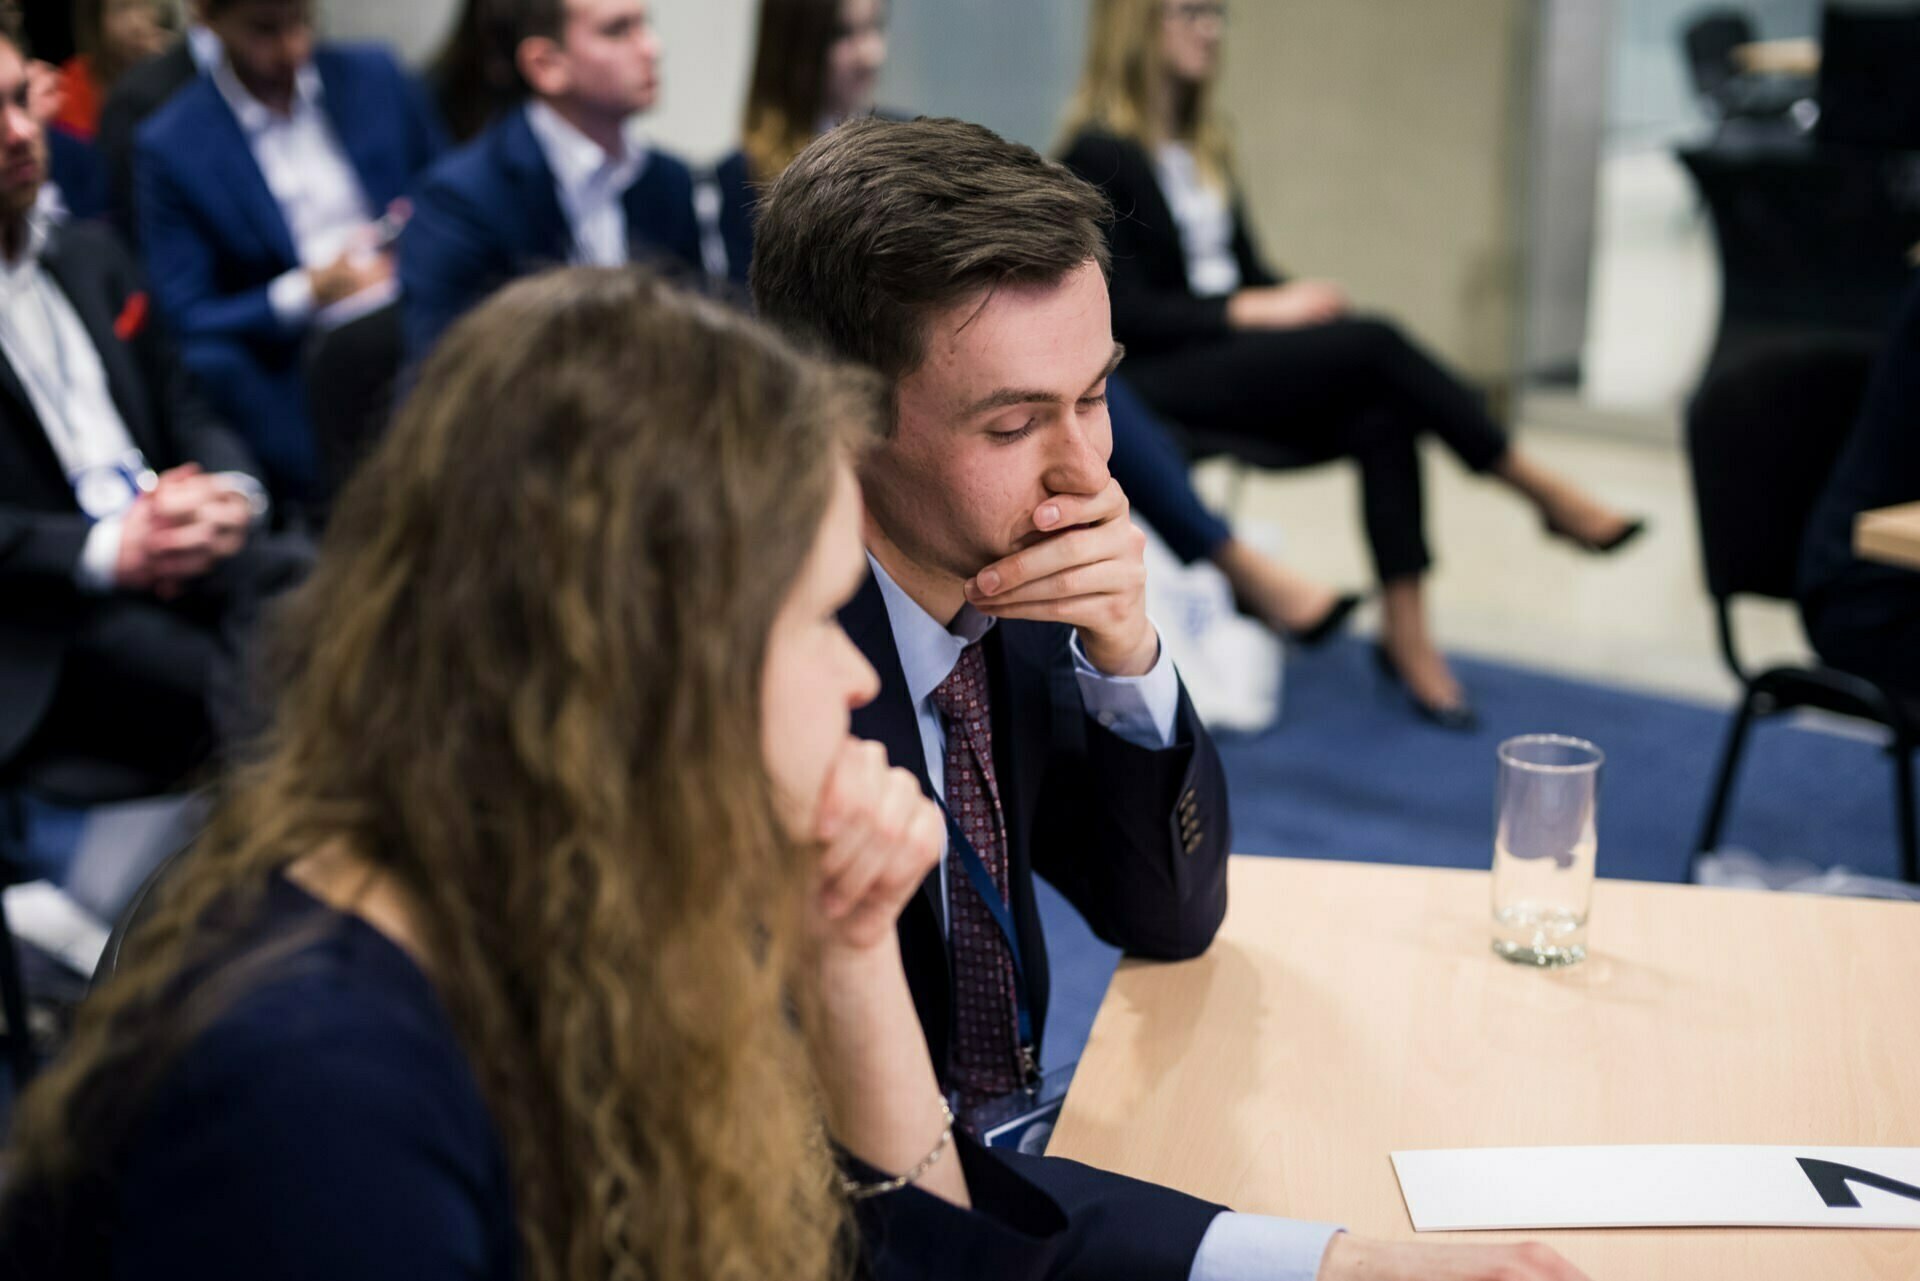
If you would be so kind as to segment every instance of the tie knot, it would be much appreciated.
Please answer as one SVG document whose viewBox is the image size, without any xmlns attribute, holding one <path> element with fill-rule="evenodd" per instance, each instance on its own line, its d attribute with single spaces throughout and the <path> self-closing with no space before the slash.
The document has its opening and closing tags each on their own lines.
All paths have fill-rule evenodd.
<svg viewBox="0 0 1920 1281">
<path fill-rule="evenodd" d="M 932 693 L 932 700 L 936 709 L 951 723 L 972 721 L 985 718 L 989 704 L 984 658 L 979 642 L 975 641 L 965 648 L 954 668 Z"/>
</svg>

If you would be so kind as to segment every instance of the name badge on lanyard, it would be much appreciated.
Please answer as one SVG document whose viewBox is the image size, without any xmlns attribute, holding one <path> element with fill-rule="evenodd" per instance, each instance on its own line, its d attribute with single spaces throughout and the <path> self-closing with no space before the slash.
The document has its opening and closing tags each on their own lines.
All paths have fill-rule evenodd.
<svg viewBox="0 0 1920 1281">
<path fill-rule="evenodd" d="M 959 859 L 974 890 L 987 907 L 1006 944 L 1014 967 L 1017 1026 L 1023 1083 L 1020 1089 L 969 1108 L 955 1108 L 963 1127 L 985 1146 L 1013 1149 L 1032 1154 L 1042 1154 L 1061 1109 L 1075 1064 L 1046 1073 L 1039 1068 L 1028 984 L 1015 922 L 1009 907 L 979 855 L 944 804 L 950 846 Z"/>
</svg>

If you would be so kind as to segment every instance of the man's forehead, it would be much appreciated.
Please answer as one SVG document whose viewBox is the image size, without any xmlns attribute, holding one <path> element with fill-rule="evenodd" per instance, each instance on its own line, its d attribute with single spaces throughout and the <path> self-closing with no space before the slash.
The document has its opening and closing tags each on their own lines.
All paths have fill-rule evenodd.
<svg viewBox="0 0 1920 1281">
<path fill-rule="evenodd" d="M 563 11 L 567 18 L 593 22 L 600 22 L 619 17 L 631 16 L 645 18 L 648 14 L 649 8 L 645 0 L 564 0 Z"/>
<path fill-rule="evenodd" d="M 1112 357 L 1114 346 L 1103 279 L 1095 290 L 1071 277 L 1052 285 L 1004 286 L 949 307 L 930 317 L 921 372 L 932 374 L 956 396 L 968 399 L 1008 386 L 1055 389 L 1061 396 L 1077 396 Z"/>
</svg>

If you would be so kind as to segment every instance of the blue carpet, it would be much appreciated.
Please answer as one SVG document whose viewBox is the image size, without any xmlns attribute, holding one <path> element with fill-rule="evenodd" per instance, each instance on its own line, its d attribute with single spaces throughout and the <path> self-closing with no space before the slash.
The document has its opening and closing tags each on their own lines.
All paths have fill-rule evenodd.
<svg viewBox="0 0 1920 1281">
<path fill-rule="evenodd" d="M 1231 787 L 1236 853 L 1484 869 L 1491 861 L 1496 745 L 1511 735 L 1547 731 L 1588 738 L 1607 752 L 1600 795 L 1598 872 L 1604 877 L 1683 882 L 1731 712 L 1489 662 L 1460 659 L 1454 665 L 1481 714 L 1482 728 L 1471 736 L 1442 731 L 1414 718 L 1401 692 L 1376 675 L 1366 642 L 1348 639 L 1319 653 L 1289 655 L 1283 719 L 1263 735 L 1223 739 L 1220 745 Z M 1782 721 L 1759 725 L 1751 738 L 1722 842 L 1773 859 L 1794 858 L 1889 877 L 1898 877 L 1890 761 L 1880 747 Z M 1070 906 L 1044 886 L 1042 900 L 1054 985 L 1044 1054 L 1050 1066 L 1076 1060 L 1111 975 L 1117 953 L 1092 937 Z"/>
</svg>

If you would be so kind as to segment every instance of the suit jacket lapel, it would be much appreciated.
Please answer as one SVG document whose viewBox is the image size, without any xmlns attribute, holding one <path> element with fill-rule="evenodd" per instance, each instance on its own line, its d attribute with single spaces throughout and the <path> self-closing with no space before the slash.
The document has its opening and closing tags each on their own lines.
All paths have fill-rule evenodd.
<svg viewBox="0 0 1920 1281">
<path fill-rule="evenodd" d="M 25 388 L 4 351 L 0 351 L 0 399 L 10 400 L 12 412 L 8 416 L 21 424 L 21 435 L 25 448 L 40 463 L 50 486 L 56 487 L 70 494 L 64 471 L 46 433 L 46 426 L 41 420 Z"/>
<path fill-rule="evenodd" d="M 297 251 L 284 217 L 253 154 L 250 143 L 236 116 L 210 79 L 203 86 L 212 103 L 210 126 L 216 133 L 224 136 L 225 145 L 211 145 L 208 150 L 221 170 L 220 178 L 227 190 L 234 194 L 247 215 L 288 270 L 300 265 Z"/>
<path fill-rule="evenodd" d="M 502 163 L 516 189 L 514 206 L 532 223 L 527 243 L 555 247 L 552 264 L 565 263 L 571 259 L 574 247 L 571 227 L 560 205 L 556 182 L 522 109 L 515 109 L 504 123 L 499 142 Z"/>
<path fill-rule="evenodd" d="M 64 251 L 63 239 L 57 235 L 43 257 L 43 265 L 75 310 L 101 361 L 112 399 L 129 433 L 149 460 L 157 458 L 145 401 L 140 392 L 142 382 L 129 350 L 114 331 L 115 318 L 108 314 L 97 294 L 78 288 L 81 271 Z"/>
<path fill-rule="evenodd" d="M 852 713 L 852 731 L 861 738 L 882 743 L 892 764 L 911 770 L 929 799 L 941 799 L 931 783 L 915 710 L 911 702 L 885 604 L 877 579 L 870 573 L 858 593 L 840 612 L 841 625 L 879 675 L 881 690 L 872 702 Z M 909 916 L 922 909 L 931 915 L 927 923 L 937 929 L 941 914 L 937 875 L 930 875 L 908 910 Z"/>
<path fill-rule="evenodd" d="M 381 198 L 396 186 L 376 142 L 384 135 L 376 122 L 370 127 L 355 114 L 360 99 L 341 83 L 341 66 L 323 51 L 314 57 L 314 66 L 322 85 L 321 108 L 359 181 L 362 192 L 371 206 L 368 216 L 379 217 L 388 201 Z"/>
<path fill-rule="evenodd" d="M 841 624 L 880 677 L 880 690 L 874 701 L 852 712 L 853 731 L 862 738 L 883 743 L 893 764 L 912 770 L 927 797 L 938 799 L 930 780 L 917 721 L 884 602 L 877 580 L 870 574 L 857 595 L 841 610 Z"/>
<path fill-rule="evenodd" d="M 1030 863 L 1027 816 L 1032 813 L 1046 764 L 1044 753 L 1051 744 L 1051 727 L 1046 721 L 1052 706 L 1047 655 L 1035 652 L 1036 642 L 1050 648 L 1057 639 L 1052 628 L 1037 628 L 1012 619 L 996 624 L 988 651 L 995 753 L 1004 816 L 1009 836 L 1009 857 Z"/>
</svg>

